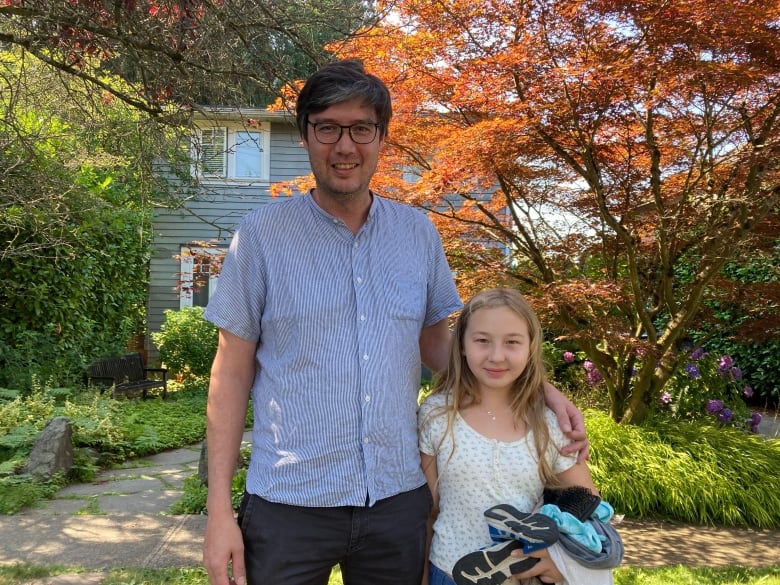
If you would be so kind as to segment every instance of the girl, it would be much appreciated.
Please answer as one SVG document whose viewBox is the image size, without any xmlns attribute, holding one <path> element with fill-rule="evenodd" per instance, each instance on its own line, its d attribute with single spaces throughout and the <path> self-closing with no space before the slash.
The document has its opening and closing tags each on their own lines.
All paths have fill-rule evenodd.
<svg viewBox="0 0 780 585">
<path fill-rule="evenodd" d="M 516 582 L 508 575 L 537 576 L 545 583 L 557 582 L 571 585 L 612 583 L 610 570 L 593 570 L 576 563 L 557 540 L 556 526 L 547 515 L 519 513 L 535 510 L 546 487 L 584 486 L 589 497 L 597 492 L 586 464 L 576 464 L 576 456 L 562 456 L 558 450 L 566 443 L 555 418 L 544 402 L 545 371 L 542 359 L 542 328 L 533 310 L 516 290 L 495 288 L 475 295 L 465 306 L 457 319 L 447 368 L 437 379 L 431 394 L 421 406 L 418 416 L 422 465 L 434 499 L 434 511 L 429 522 L 429 585 L 475 584 L 488 585 Z M 516 538 L 497 543 L 490 538 L 497 530 Z"/>
</svg>

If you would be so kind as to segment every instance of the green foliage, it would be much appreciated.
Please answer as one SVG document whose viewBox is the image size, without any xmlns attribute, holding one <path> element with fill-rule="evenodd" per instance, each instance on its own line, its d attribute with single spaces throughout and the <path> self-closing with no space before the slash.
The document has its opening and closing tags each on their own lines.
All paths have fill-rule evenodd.
<svg viewBox="0 0 780 585">
<path fill-rule="evenodd" d="M 731 356 L 707 353 L 698 347 L 689 354 L 686 365 L 678 370 L 666 386 L 668 390 L 661 396 L 660 402 L 656 406 L 657 410 L 677 420 L 690 420 L 704 418 L 712 418 L 723 424 L 749 431 L 756 432 L 759 420 L 749 412 L 745 399 L 752 395 L 752 389 L 745 383 L 742 370 Z"/>
<path fill-rule="evenodd" d="M 125 413 L 122 425 L 122 432 L 134 456 L 151 454 L 167 449 L 192 444 L 203 439 L 205 432 L 205 417 L 206 389 L 205 385 L 196 385 L 170 394 L 171 399 L 165 401 L 159 398 L 153 400 L 126 402 L 129 407 Z"/>
<path fill-rule="evenodd" d="M 172 505 L 170 510 L 172 514 L 200 514 L 205 513 L 208 490 L 207 486 L 200 481 L 197 475 L 185 479 L 183 486 L 183 492 L 182 496 L 177 502 Z"/>
<path fill-rule="evenodd" d="M 202 483 L 196 475 L 185 480 L 182 498 L 172 507 L 171 512 L 175 514 L 206 514 L 206 502 L 208 491 L 207 486 Z M 250 448 L 243 448 L 240 455 L 240 463 L 232 479 L 231 492 L 231 503 L 234 510 L 238 510 L 245 491 L 247 467 L 250 455 Z"/>
<path fill-rule="evenodd" d="M 37 501 L 51 497 L 57 490 L 67 484 L 63 477 L 56 477 L 48 481 L 44 481 L 37 477 L 21 474 L 8 477 L 0 477 L 0 514 L 11 515 L 26 507 L 33 505 Z"/>
<path fill-rule="evenodd" d="M 81 382 L 84 365 L 94 357 L 122 352 L 132 335 L 143 330 L 150 238 L 150 210 L 140 198 L 149 191 L 140 163 L 137 116 L 119 104 L 94 102 L 83 108 L 67 107 L 78 91 L 68 91 L 56 76 L 52 78 L 18 54 L 1 53 L 0 72 L 23 76 L 31 95 L 22 93 L 13 101 L 0 99 L 0 235 L 0 375 L 0 386 L 29 390 L 34 376 L 67 385 Z"/>
<path fill-rule="evenodd" d="M 137 212 L 97 206 L 72 218 L 74 241 L 61 249 L 52 250 L 52 254 L 13 260 L 0 258 L 0 270 L 4 284 L 0 292 L 0 378 L 0 385 L 29 388 L 33 374 L 45 379 L 54 378 L 65 384 L 80 381 L 86 358 L 121 353 L 132 335 L 140 329 L 146 290 L 146 267 L 148 251 L 138 238 L 143 218 Z"/>
<path fill-rule="evenodd" d="M 218 338 L 218 328 L 203 318 L 204 309 L 200 307 L 189 307 L 177 311 L 165 310 L 165 320 L 161 326 L 160 331 L 151 334 L 153 340 L 159 349 L 162 363 L 174 373 L 208 377 L 216 351 Z"/>
<path fill-rule="evenodd" d="M 602 413 L 587 411 L 586 422 L 592 446 L 591 468 L 596 482 L 604 498 L 612 504 L 617 512 L 633 518 L 658 517 L 692 523 L 767 528 L 780 526 L 780 494 L 775 486 L 780 473 L 780 442 L 719 426 L 709 420 L 679 421 L 649 417 L 642 426 L 619 425 Z"/>
<path fill-rule="evenodd" d="M 68 392 L 61 388 L 38 387 L 27 396 L 18 396 L 0 405 L 0 513 L 12 513 L 54 493 L 58 487 L 70 481 L 83 481 L 91 479 L 99 469 L 135 457 L 194 443 L 203 439 L 205 432 L 206 387 L 202 383 L 181 388 L 173 382 L 168 400 L 133 401 L 99 394 L 91 390 L 75 389 Z M 55 416 L 66 416 L 73 423 L 74 465 L 68 478 L 59 478 L 42 484 L 39 479 L 17 474 L 24 465 L 35 440 L 47 422 Z"/>
<path fill-rule="evenodd" d="M 188 568 L 144 569 L 136 568 L 120 568 L 112 570 L 102 581 L 102 585 L 208 585 L 209 581 L 205 569 L 201 567 L 191 567 Z"/>
<path fill-rule="evenodd" d="M 771 567 L 758 569 L 741 567 L 726 567 L 720 568 L 675 566 L 656 569 L 620 568 L 615 571 L 615 585 L 780 585 L 780 567 Z"/>
<path fill-rule="evenodd" d="M 68 572 L 64 567 L 52 565 L 44 566 L 25 563 L 18 563 L 11 565 L 0 565 L 0 585 L 16 585 L 14 584 L 29 582 L 47 577 L 54 576 Z"/>
<path fill-rule="evenodd" d="M 707 301 L 714 323 L 704 323 L 690 334 L 698 342 L 705 343 L 710 352 L 731 355 L 744 371 L 745 382 L 754 389 L 756 401 L 780 404 L 780 340 L 778 336 L 780 325 L 780 300 L 778 294 L 780 279 L 780 240 L 776 240 L 769 249 L 756 249 L 744 257 L 732 260 L 723 268 L 723 276 L 733 284 L 734 295 Z"/>
<path fill-rule="evenodd" d="M 739 343 L 735 340 L 719 337 L 709 340 L 707 346 L 718 353 L 731 355 L 734 359 L 743 369 L 745 383 L 754 390 L 754 401 L 763 402 L 780 406 L 780 338 L 769 339 L 756 343 Z"/>
</svg>

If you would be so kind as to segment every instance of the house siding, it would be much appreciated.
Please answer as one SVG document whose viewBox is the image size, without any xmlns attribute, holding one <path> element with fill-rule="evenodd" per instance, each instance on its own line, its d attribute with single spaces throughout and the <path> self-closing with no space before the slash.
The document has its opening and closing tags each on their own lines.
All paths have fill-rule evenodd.
<svg viewBox="0 0 780 585">
<path fill-rule="evenodd" d="M 147 332 L 145 347 L 150 363 L 158 362 L 159 354 L 149 335 L 160 330 L 166 309 L 179 310 L 180 302 L 177 286 L 179 280 L 180 264 L 177 258 L 183 245 L 196 241 L 214 241 L 225 246 L 230 240 L 233 230 L 242 217 L 257 207 L 278 201 L 270 195 L 270 184 L 226 183 L 210 182 L 203 184 L 197 197 L 184 203 L 184 209 L 156 209 L 153 218 L 153 254 L 150 260 L 150 282 L 147 304 Z M 301 143 L 297 130 L 291 122 L 271 122 L 270 147 L 270 183 L 275 183 L 292 179 L 311 172 L 307 154 Z"/>
</svg>

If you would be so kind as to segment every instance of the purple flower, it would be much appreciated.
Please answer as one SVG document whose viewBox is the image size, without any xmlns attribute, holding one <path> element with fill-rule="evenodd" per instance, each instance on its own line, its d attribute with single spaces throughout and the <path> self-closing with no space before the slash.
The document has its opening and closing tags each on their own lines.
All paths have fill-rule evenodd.
<svg viewBox="0 0 780 585">
<path fill-rule="evenodd" d="M 585 360 L 583 363 L 583 368 L 587 371 L 589 372 L 593 370 L 595 366 L 594 365 L 590 360 Z"/>
<path fill-rule="evenodd" d="M 724 408 L 722 401 L 718 400 L 708 400 L 706 405 L 706 409 L 707 413 L 712 414 L 719 412 Z"/>
<path fill-rule="evenodd" d="M 572 352 L 568 351 L 567 351 L 563 353 L 563 358 L 566 363 L 573 363 L 575 360 L 575 356 Z"/>
<path fill-rule="evenodd" d="M 660 397 L 659 400 L 662 405 L 667 405 L 671 403 L 672 401 L 672 397 L 670 393 L 668 392 L 663 392 Z"/>
<path fill-rule="evenodd" d="M 717 369 L 717 374 L 722 377 L 724 377 L 731 372 L 733 365 L 733 357 L 725 355 L 720 358 Z"/>
<path fill-rule="evenodd" d="M 590 384 L 595 385 L 603 381 L 603 377 L 598 369 L 594 368 L 588 371 L 586 378 Z"/>
<path fill-rule="evenodd" d="M 751 432 L 754 434 L 759 434 L 759 425 L 762 419 L 761 414 L 757 412 L 753 412 L 750 419 L 747 422 L 749 423 Z"/>
<path fill-rule="evenodd" d="M 693 379 L 698 379 L 701 377 L 701 373 L 696 365 L 692 363 L 688 363 L 685 367 L 685 369 L 689 377 Z"/>
<path fill-rule="evenodd" d="M 721 422 L 726 423 L 727 423 L 731 422 L 732 418 L 732 414 L 731 410 L 727 408 L 723 408 L 718 414 L 718 418 Z"/>
<path fill-rule="evenodd" d="M 743 390 L 743 395 L 748 398 L 752 397 L 754 392 L 751 386 L 745 386 Z"/>
<path fill-rule="evenodd" d="M 705 353 L 703 349 L 704 348 L 699 347 L 695 349 L 694 349 L 689 358 L 693 361 L 697 361 L 704 357 Z"/>
<path fill-rule="evenodd" d="M 734 379 L 740 379 L 743 375 L 742 371 L 739 367 L 735 366 L 733 366 L 730 371 L 731 374 Z"/>
</svg>

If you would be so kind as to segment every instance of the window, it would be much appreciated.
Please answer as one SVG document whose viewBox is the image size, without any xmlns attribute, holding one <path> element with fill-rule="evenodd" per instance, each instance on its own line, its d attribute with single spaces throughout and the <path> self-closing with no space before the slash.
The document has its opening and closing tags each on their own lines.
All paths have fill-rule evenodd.
<svg viewBox="0 0 780 585">
<path fill-rule="evenodd" d="M 193 141 L 193 157 L 195 161 L 195 172 L 205 181 L 223 180 L 246 181 L 268 181 L 270 173 L 269 166 L 269 150 L 270 138 L 267 123 L 254 123 L 252 128 L 221 126 L 201 128 Z"/>
<path fill-rule="evenodd" d="M 180 295 L 180 308 L 199 306 L 205 307 L 216 289 L 221 261 L 225 253 L 225 249 L 215 248 L 204 248 L 185 245 L 181 247 L 180 264 L 181 268 L 179 285 Z"/>
</svg>

